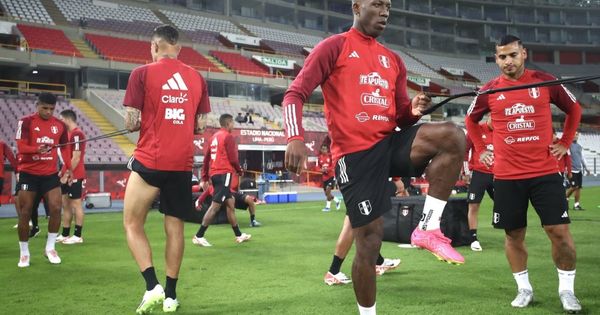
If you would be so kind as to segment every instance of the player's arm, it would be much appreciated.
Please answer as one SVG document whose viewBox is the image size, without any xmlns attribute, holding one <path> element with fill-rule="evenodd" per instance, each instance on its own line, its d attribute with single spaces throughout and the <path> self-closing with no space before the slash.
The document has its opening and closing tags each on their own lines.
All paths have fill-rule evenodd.
<svg viewBox="0 0 600 315">
<path fill-rule="evenodd" d="M 304 142 L 304 130 L 302 126 L 302 109 L 305 102 L 310 96 L 316 87 L 325 82 L 333 69 L 340 53 L 345 39 L 341 36 L 333 36 L 322 41 L 315 47 L 307 58 L 302 69 L 290 86 L 286 92 L 283 101 L 284 122 L 288 143 L 285 155 L 285 167 L 292 172 L 299 174 L 304 167 L 307 156 L 307 152 Z"/>
<path fill-rule="evenodd" d="M 204 154 L 203 163 L 201 171 L 201 181 L 205 183 L 207 183 L 210 179 L 209 175 L 210 163 L 211 159 L 210 154 L 210 146 L 206 146 L 206 148 Z M 205 186 L 201 188 L 205 189 Z"/>
<path fill-rule="evenodd" d="M 211 109 L 210 104 L 208 93 L 207 85 L 203 77 L 200 75 L 200 79 L 202 86 L 202 92 L 199 104 L 198 104 L 196 113 L 195 118 L 195 123 L 194 134 L 202 134 L 206 128 L 207 125 L 208 115 Z"/>
<path fill-rule="evenodd" d="M 550 151 L 555 156 L 560 159 L 566 154 L 568 149 L 573 141 L 573 139 L 581 118 L 581 106 L 572 93 L 563 85 L 559 85 L 550 87 L 550 96 L 551 102 L 561 109 L 566 114 L 563 132 L 561 139 L 555 144 L 551 145 Z"/>
<path fill-rule="evenodd" d="M 396 124 L 402 129 L 413 125 L 421 119 L 422 115 L 422 111 L 429 107 L 431 99 L 422 93 L 417 94 L 412 100 L 409 98 L 407 90 L 407 72 L 404 63 L 400 57 L 394 53 L 398 67 L 399 67 L 398 76 L 396 79 L 395 95 L 396 117 Z"/>
<path fill-rule="evenodd" d="M 23 154 L 34 154 L 45 153 L 49 151 L 51 147 L 45 144 L 38 145 L 34 145 L 30 144 L 30 136 L 31 122 L 30 118 L 26 117 L 19 121 L 18 124 L 15 139 L 16 140 L 18 153 Z"/>
<path fill-rule="evenodd" d="M 237 146 L 233 137 L 230 133 L 225 139 L 225 143 L 224 143 L 228 158 L 228 160 L 233 167 L 236 171 L 238 175 L 244 174 L 243 173 L 243 171 L 240 165 L 239 160 L 237 148 Z"/>
<path fill-rule="evenodd" d="M 15 173 L 17 172 L 17 161 L 13 153 L 11 148 L 5 143 L 4 144 L 4 151 L 5 157 L 9 162 Z"/>
<path fill-rule="evenodd" d="M 61 150 L 61 154 L 63 158 L 64 164 L 65 169 L 70 171 L 69 176 L 71 175 L 74 168 L 74 166 L 72 166 L 72 160 L 73 144 L 69 145 L 67 145 L 63 146 L 64 150 Z M 59 144 L 65 144 L 69 142 L 68 133 L 66 125 L 63 124 L 63 132 L 60 137 L 59 140 Z"/>
<path fill-rule="evenodd" d="M 480 95 L 475 97 L 469 109 L 465 118 L 465 124 L 469 137 L 473 143 L 474 151 L 477 152 L 482 152 L 480 157 L 473 157 L 478 159 L 488 167 L 493 163 L 493 153 L 487 149 L 482 138 L 482 132 L 478 123 L 489 110 L 488 95 Z"/>
<path fill-rule="evenodd" d="M 145 97 L 145 92 L 144 81 L 146 72 L 144 67 L 138 67 L 131 72 L 127 87 L 123 104 L 126 110 L 125 115 L 125 128 L 131 132 L 140 130 L 141 126 L 141 112 L 143 108 Z"/>
</svg>

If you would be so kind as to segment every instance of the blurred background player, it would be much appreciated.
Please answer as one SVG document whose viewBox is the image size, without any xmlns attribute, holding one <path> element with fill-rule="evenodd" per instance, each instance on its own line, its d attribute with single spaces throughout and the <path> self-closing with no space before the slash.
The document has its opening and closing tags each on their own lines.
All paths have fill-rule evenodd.
<svg viewBox="0 0 600 315">
<path fill-rule="evenodd" d="M 327 143 L 323 143 L 320 149 L 320 153 L 318 157 L 318 165 L 316 165 L 320 168 L 322 175 L 322 179 L 324 192 L 327 200 L 326 205 L 323 209 L 324 212 L 330 211 L 331 203 L 332 199 L 336 204 L 336 210 L 340 210 L 341 202 L 337 197 L 332 194 L 332 189 L 336 186 L 335 173 L 335 169 L 330 151 Z"/>
<path fill-rule="evenodd" d="M 580 312 L 581 305 L 574 292 L 576 253 L 574 241 L 569 229 L 570 221 L 564 188 L 555 159 L 561 159 L 567 152 L 581 118 L 581 107 L 571 92 L 563 85 L 507 91 L 498 94 L 477 96 L 468 111 L 464 122 L 477 150 L 483 152 L 479 159 L 487 166 L 494 164 L 494 193 L 493 226 L 505 230 L 505 248 L 507 259 L 517 285 L 517 295 L 510 305 L 517 308 L 527 307 L 533 300 L 534 296 L 528 273 L 528 253 L 525 243 L 528 205 L 530 201 L 539 217 L 542 226 L 551 243 L 551 253 L 559 278 L 558 293 L 563 309 L 568 312 Z M 495 58 L 502 74 L 484 85 L 483 90 L 554 80 L 553 76 L 539 71 L 526 69 L 527 52 L 518 37 L 506 34 L 496 44 Z M 566 114 L 562 138 L 554 144 L 552 137 L 552 115 L 550 103 L 554 104 Z M 490 112 L 493 126 L 493 152 L 486 149 L 478 123 L 487 112 Z"/>
<path fill-rule="evenodd" d="M 193 209 L 192 184 L 193 150 L 194 134 L 201 134 L 206 126 L 206 115 L 210 110 L 207 84 L 197 70 L 176 59 L 181 50 L 178 30 L 170 25 L 162 25 L 155 28 L 151 38 L 150 49 L 153 62 L 136 68 L 131 72 L 123 103 L 126 109 L 125 118 L 125 127 L 130 131 L 140 131 L 138 144 L 127 166 L 131 171 L 127 184 L 124 198 L 123 221 L 129 248 L 141 272 L 146 284 L 146 291 L 135 313 L 146 314 L 162 303 L 163 312 L 175 312 L 179 306 L 176 290 L 184 249 L 184 219 L 188 217 Z M 164 214 L 166 278 L 165 289 L 159 284 L 153 264 L 151 248 L 144 229 L 147 214 L 158 193 L 160 197 L 159 211 Z M 186 97 L 180 97 L 184 93 Z"/>
<path fill-rule="evenodd" d="M 240 243 L 247 241 L 251 238 L 250 234 L 242 233 L 239 228 L 235 214 L 234 199 L 231 193 L 231 188 L 233 177 L 237 175 L 241 176 L 243 171 L 240 166 L 236 141 L 231 133 L 234 127 L 234 121 L 232 115 L 228 114 L 222 114 L 219 119 L 221 129 L 211 137 L 204 156 L 204 163 L 202 168 L 201 181 L 201 186 L 205 191 L 208 190 L 209 180 L 214 188 L 214 192 L 211 205 L 204 216 L 202 223 L 199 229 L 192 239 L 193 244 L 201 246 L 212 246 L 204 237 L 206 231 L 213 220 L 215 215 L 221 209 L 221 205 L 224 204 L 227 212 L 227 217 L 232 227 L 235 237 L 235 242 Z"/>
<path fill-rule="evenodd" d="M 570 146 L 570 150 L 572 163 L 572 167 L 571 171 L 572 175 L 570 186 L 571 186 L 567 192 L 567 199 L 574 195 L 575 200 L 573 209 L 576 210 L 585 210 L 580 204 L 581 188 L 582 190 L 583 172 L 585 171 L 588 176 L 590 172 L 583 156 L 583 150 L 581 145 L 577 141 L 579 136 L 579 132 L 576 132 L 574 139 Z"/>
<path fill-rule="evenodd" d="M 248 210 L 250 217 L 250 227 L 259 227 L 263 224 L 256 220 L 256 197 L 248 194 L 242 193 L 239 191 L 232 190 L 232 195 L 234 199 L 234 208 L 241 210 Z M 207 211 L 212 203 L 214 192 L 214 187 L 211 185 L 209 185 L 208 189 L 201 194 L 196 201 L 196 210 L 201 211 Z"/>
<path fill-rule="evenodd" d="M 69 142 L 71 142 L 72 156 L 71 164 L 73 171 L 72 178 L 68 183 L 66 178 L 61 178 L 61 189 L 63 197 L 62 234 L 57 237 L 57 242 L 61 242 L 64 244 L 76 244 L 83 243 L 82 231 L 84 220 L 84 212 L 81 199 L 86 177 L 84 164 L 86 143 L 84 134 L 77 124 L 77 117 L 74 111 L 70 110 L 65 110 L 60 113 L 61 119 L 68 128 Z M 71 222 L 73 218 L 73 214 L 75 214 L 75 228 L 73 236 L 69 237 L 71 228 Z M 60 173 L 64 173 L 64 168 Z"/>
<path fill-rule="evenodd" d="M 61 196 L 58 172 L 58 158 L 57 149 L 53 146 L 68 143 L 68 130 L 64 123 L 52 115 L 56 104 L 56 96 L 49 93 L 41 93 L 36 103 L 36 113 L 19 119 L 16 136 L 18 151 L 19 189 L 18 195 L 19 201 L 19 223 L 18 230 L 20 245 L 20 259 L 17 267 L 28 267 L 30 263 L 29 240 L 29 222 L 34 202 L 37 196 L 43 196 L 49 207 L 48 235 L 44 254 L 52 264 L 60 264 L 61 260 L 55 249 L 55 243 L 60 225 Z M 65 179 L 69 179 L 71 175 L 71 153 L 69 147 L 65 146 L 62 153 L 65 160 Z"/>
<path fill-rule="evenodd" d="M 477 237 L 478 217 L 481 202 L 486 191 L 491 199 L 494 200 L 493 173 L 493 165 L 488 166 L 481 163 L 479 157 L 483 152 L 478 151 L 473 145 L 473 141 L 470 133 L 467 133 L 467 151 L 469 151 L 469 157 L 468 168 L 470 172 L 469 184 L 467 197 L 468 207 L 468 222 L 471 238 L 472 236 L 470 248 L 474 251 L 482 251 L 482 247 Z M 481 132 L 481 139 L 485 145 L 485 149 L 493 152 L 491 119 L 479 123 L 479 128 Z"/>
<path fill-rule="evenodd" d="M 0 163 L 0 194 L 1 196 L 4 185 L 4 160 L 6 159 L 9 163 L 13 169 L 15 177 L 17 173 L 17 160 L 16 160 L 12 150 L 4 141 L 0 140 L 0 161 L 3 163 Z"/>
</svg>

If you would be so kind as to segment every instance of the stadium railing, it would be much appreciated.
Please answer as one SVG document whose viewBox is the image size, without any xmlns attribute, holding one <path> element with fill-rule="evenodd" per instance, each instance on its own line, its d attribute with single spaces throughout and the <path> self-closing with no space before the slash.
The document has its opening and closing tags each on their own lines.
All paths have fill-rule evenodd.
<svg viewBox="0 0 600 315">
<path fill-rule="evenodd" d="M 48 92 L 59 95 L 67 96 L 67 88 L 65 84 L 45 83 L 33 82 L 29 81 L 9 80 L 0 79 L 0 90 L 12 91 L 16 91 L 22 93 L 33 93 Z"/>
</svg>

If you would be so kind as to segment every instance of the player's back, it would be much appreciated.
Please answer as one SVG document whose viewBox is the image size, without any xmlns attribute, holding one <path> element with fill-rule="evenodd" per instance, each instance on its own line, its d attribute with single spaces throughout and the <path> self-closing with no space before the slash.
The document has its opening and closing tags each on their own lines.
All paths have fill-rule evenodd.
<svg viewBox="0 0 600 315">
<path fill-rule="evenodd" d="M 208 150 L 211 157 L 210 167 L 209 172 L 210 176 L 211 176 L 229 173 L 235 173 L 235 168 L 232 166 L 228 151 L 227 144 L 230 141 L 234 141 L 233 136 L 223 128 L 216 133 L 212 136 Z"/>
</svg>

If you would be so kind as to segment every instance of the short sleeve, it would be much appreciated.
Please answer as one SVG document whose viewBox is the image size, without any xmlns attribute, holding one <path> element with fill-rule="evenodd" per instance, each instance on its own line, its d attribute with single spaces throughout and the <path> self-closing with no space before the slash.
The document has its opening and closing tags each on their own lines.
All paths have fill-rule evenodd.
<svg viewBox="0 0 600 315">
<path fill-rule="evenodd" d="M 124 106 L 131 107 L 142 110 L 144 104 L 145 94 L 145 71 L 146 67 L 142 66 L 135 69 L 131 72 L 128 83 L 123 104 Z"/>
</svg>

